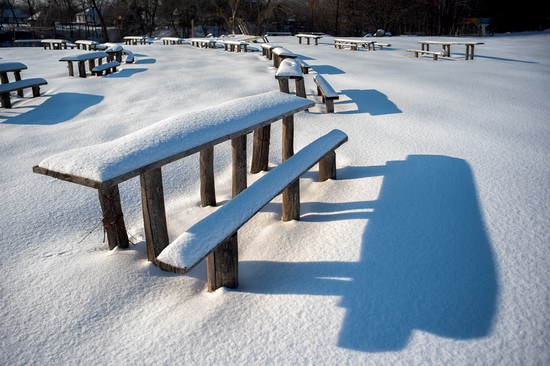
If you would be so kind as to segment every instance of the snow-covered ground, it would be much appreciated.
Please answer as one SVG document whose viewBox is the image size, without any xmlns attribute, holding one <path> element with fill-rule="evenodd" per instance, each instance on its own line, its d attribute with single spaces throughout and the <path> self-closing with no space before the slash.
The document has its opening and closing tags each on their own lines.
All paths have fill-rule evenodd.
<svg viewBox="0 0 550 366">
<path fill-rule="evenodd" d="M 0 109 L 1 197 L 0 365 L 187 365 L 303 365 L 383 364 L 502 365 L 550 365 L 550 116 L 550 33 L 501 35 L 479 39 L 474 61 L 464 61 L 464 46 L 452 47 L 453 59 L 415 58 L 404 50 L 418 47 L 418 37 L 385 37 L 392 46 L 385 50 L 353 52 L 334 48 L 331 37 L 322 37 L 319 46 L 299 45 L 295 37 L 273 37 L 269 40 L 299 54 L 314 68 L 305 80 L 308 97 L 318 104 L 296 116 L 296 149 L 335 128 L 345 131 L 350 140 L 337 150 L 338 181 L 316 182 L 316 167 L 301 180 L 302 220 L 282 223 L 280 199 L 271 202 L 239 231 L 240 288 L 207 293 L 204 263 L 187 275 L 165 273 L 146 260 L 138 178 L 120 185 L 126 222 L 134 245 L 128 250 L 108 251 L 102 231 L 96 190 L 32 173 L 32 167 L 51 155 L 74 148 L 106 142 L 172 117 L 243 97 L 279 89 L 272 62 L 262 58 L 259 45 L 251 46 L 257 52 L 237 53 L 160 43 L 130 47 L 138 61 L 107 77 L 69 78 L 62 56 L 84 51 L 31 48 L 1 48 L 0 61 L 20 61 L 28 66 L 22 77 L 44 77 L 48 82 L 39 98 L 12 98 L 13 109 Z M 172 240 L 213 208 L 200 208 L 197 155 L 163 168 L 169 231 Z M 231 195 L 230 145 L 225 143 L 216 148 L 216 192 L 222 205 Z M 322 74 L 340 94 L 333 114 L 327 114 L 315 92 L 313 74 Z M 273 126 L 271 166 L 280 163 L 280 122 Z"/>
</svg>

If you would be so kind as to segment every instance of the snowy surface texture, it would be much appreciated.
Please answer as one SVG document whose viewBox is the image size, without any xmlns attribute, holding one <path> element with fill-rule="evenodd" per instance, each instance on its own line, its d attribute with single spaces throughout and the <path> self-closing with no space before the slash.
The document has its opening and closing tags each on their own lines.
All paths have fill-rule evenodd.
<svg viewBox="0 0 550 366">
<path fill-rule="evenodd" d="M 313 67 L 305 77 L 307 98 L 317 104 L 295 116 L 295 150 L 334 129 L 341 129 L 350 139 L 337 150 L 338 180 L 318 183 L 316 167 L 301 178 L 301 221 L 281 222 L 280 198 L 268 204 L 239 230 L 239 289 L 206 293 L 206 269 L 203 262 L 186 276 L 164 272 L 146 260 L 138 177 L 119 185 L 126 224 L 133 244 L 129 250 L 108 251 L 102 230 L 97 190 L 32 173 L 32 167 L 56 153 L 107 143 L 179 115 L 196 112 L 241 98 L 279 90 L 272 62 L 262 58 L 259 43 L 249 47 L 257 52 L 230 53 L 219 49 L 198 49 L 188 44 L 167 46 L 159 40 L 149 45 L 123 46 L 134 53 L 136 63 L 122 65 L 116 73 L 104 77 L 70 78 L 61 57 L 77 54 L 83 50 L 45 50 L 40 47 L 0 49 L 1 62 L 24 62 L 23 78 L 43 77 L 48 81 L 39 98 L 12 98 L 13 109 L 0 109 L 1 196 L 0 239 L 3 254 L 0 260 L 0 365 L 546 365 L 550 364 L 550 126 L 550 33 L 496 35 L 481 39 L 473 61 L 464 61 L 465 47 L 453 45 L 451 58 L 435 61 L 406 52 L 428 37 L 390 37 L 391 47 L 374 51 L 334 49 L 333 38 L 324 35 L 318 46 L 302 44 L 294 37 L 270 37 L 269 42 L 286 47 Z M 198 158 L 197 153 L 162 168 L 170 241 L 216 208 L 200 208 Z M 231 147 L 229 142 L 215 147 L 216 194 L 220 207 L 231 198 Z M 318 72 L 340 93 L 334 113 L 326 114 L 312 78 Z M 272 127 L 270 165 L 275 168 L 281 161 L 281 123 Z M 248 176 L 249 185 L 264 173 Z M 252 138 L 248 138 L 247 152 L 250 161 Z"/>
</svg>

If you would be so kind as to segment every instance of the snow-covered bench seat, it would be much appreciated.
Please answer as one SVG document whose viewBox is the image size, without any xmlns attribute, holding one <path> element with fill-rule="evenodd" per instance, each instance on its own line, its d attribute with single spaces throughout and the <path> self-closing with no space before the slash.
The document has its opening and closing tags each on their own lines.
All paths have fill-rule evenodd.
<svg viewBox="0 0 550 366">
<path fill-rule="evenodd" d="M 299 177 L 319 162 L 319 170 L 320 180 L 336 179 L 336 168 L 335 149 L 347 141 L 348 137 L 345 133 L 339 130 L 334 130 L 309 144 L 278 166 L 271 170 L 235 197 L 211 214 L 189 228 L 162 251 L 156 260 L 157 265 L 164 270 L 180 273 L 186 273 L 190 271 L 204 259 L 207 258 L 208 283 L 208 290 L 213 291 L 222 286 L 233 288 L 238 287 L 238 276 L 237 231 L 268 203 L 281 193 L 285 203 L 285 189 L 295 184 L 297 188 L 294 198 L 286 198 L 295 202 L 293 218 L 298 219 L 300 215 L 299 210 Z M 283 208 L 283 222 L 285 219 L 285 213 Z"/>
<path fill-rule="evenodd" d="M 306 98 L 305 84 L 301 66 L 299 60 L 295 59 L 286 59 L 281 62 L 278 68 L 275 76 L 279 83 L 280 91 L 287 93 L 289 93 L 289 80 L 294 78 L 295 82 L 295 87 L 296 95 L 301 97 Z"/>
<path fill-rule="evenodd" d="M 91 71 L 92 75 L 101 76 L 105 71 L 105 75 L 108 75 L 112 73 L 112 72 L 116 72 L 116 68 L 120 66 L 120 62 L 116 61 L 111 61 L 109 62 L 95 66 Z"/>
<path fill-rule="evenodd" d="M 297 55 L 290 51 L 282 47 L 276 47 L 271 50 L 273 62 L 273 66 L 278 68 L 280 64 L 284 59 L 291 58 L 297 58 L 298 55 Z"/>
<path fill-rule="evenodd" d="M 4 84 L 0 84 L 0 97 L 3 108 L 11 108 L 12 104 L 10 98 L 10 93 L 13 91 L 17 91 L 19 96 L 22 97 L 23 95 L 23 90 L 28 88 L 32 89 L 32 96 L 37 98 L 40 94 L 40 86 L 48 84 L 46 80 L 42 78 L 30 78 L 28 79 L 18 80 Z"/>
<path fill-rule="evenodd" d="M 410 49 L 405 50 L 408 52 L 413 52 L 415 57 L 418 58 L 419 56 L 419 54 L 424 54 L 431 55 L 433 59 L 433 60 L 437 60 L 439 56 L 440 57 L 445 56 L 441 51 L 434 51 L 424 50 Z"/>
<path fill-rule="evenodd" d="M 215 145 L 231 140 L 233 151 L 233 194 L 237 194 L 246 187 L 246 142 L 248 133 L 254 132 L 252 159 L 252 167 L 261 167 L 252 173 L 267 169 L 269 154 L 269 134 L 260 134 L 274 122 L 282 119 L 283 127 L 282 150 L 284 159 L 293 155 L 294 114 L 311 107 L 314 103 L 306 99 L 275 91 L 234 100 L 196 112 L 174 116 L 112 141 L 62 152 L 46 158 L 33 168 L 33 172 L 98 189 L 104 225 L 110 249 L 117 247 L 125 248 L 129 246 L 120 199 L 118 185 L 134 177 L 140 176 L 147 253 L 148 259 L 152 261 L 169 243 L 166 222 L 161 167 L 200 151 L 200 168 L 201 202 L 203 206 L 216 204 L 214 185 L 214 168 L 213 157 Z"/>
<path fill-rule="evenodd" d="M 327 113 L 331 113 L 334 112 L 334 100 L 339 99 L 339 96 L 326 79 L 319 74 L 314 75 L 314 81 L 317 87 L 317 95 L 322 96 L 323 101 L 325 104 Z"/>
</svg>

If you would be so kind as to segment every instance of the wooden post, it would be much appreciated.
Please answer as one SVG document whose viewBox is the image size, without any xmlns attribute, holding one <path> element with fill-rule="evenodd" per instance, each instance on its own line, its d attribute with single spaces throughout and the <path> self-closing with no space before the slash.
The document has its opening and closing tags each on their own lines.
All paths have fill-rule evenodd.
<svg viewBox="0 0 550 366">
<path fill-rule="evenodd" d="M 327 153 L 319 162 L 319 179 L 321 182 L 325 181 L 329 179 L 336 179 L 336 155 L 334 150 Z"/>
<path fill-rule="evenodd" d="M 161 167 L 142 173 L 140 176 L 142 202 L 142 207 L 146 239 L 147 257 L 149 261 L 153 261 L 169 243 L 165 211 L 162 177 Z"/>
<path fill-rule="evenodd" d="M 14 71 L 14 76 L 16 81 L 20 81 L 21 79 L 21 75 L 20 71 Z M 19 97 L 23 97 L 23 89 L 19 90 L 18 89 L 17 93 Z"/>
<path fill-rule="evenodd" d="M 206 258 L 208 285 L 208 291 L 212 292 L 221 287 L 225 287 L 234 289 L 238 287 L 238 251 L 237 232 L 221 244 Z"/>
<path fill-rule="evenodd" d="M 207 267 L 208 287 L 208 291 L 211 292 L 221 287 L 238 288 L 238 246 L 237 233 L 235 233 L 218 246 L 206 259 Z M 246 134 L 232 139 L 232 158 L 233 162 L 232 169 L 232 176 L 233 178 L 232 189 L 233 198 L 247 187 L 246 175 Z"/>
<path fill-rule="evenodd" d="M 294 151 L 293 147 L 294 141 L 294 116 L 292 115 L 287 117 L 283 118 L 282 123 L 282 160 L 285 161 L 289 158 L 294 155 Z"/>
<path fill-rule="evenodd" d="M 304 79 L 303 77 L 299 78 L 296 78 L 295 82 L 296 88 L 296 96 L 306 98 L 305 84 Z"/>
<path fill-rule="evenodd" d="M 78 61 L 78 63 L 79 77 L 86 78 L 85 61 Z"/>
<path fill-rule="evenodd" d="M 255 174 L 261 171 L 268 171 L 270 137 L 271 125 L 266 125 L 266 126 L 256 129 L 253 134 L 253 147 L 251 167 L 251 173 Z"/>
<path fill-rule="evenodd" d="M 117 185 L 114 186 L 103 190 L 98 190 L 100 205 L 101 205 L 104 231 L 107 237 L 109 249 L 113 249 L 118 246 L 120 248 L 129 248 L 129 243 L 121 206 L 119 190 Z"/>
<path fill-rule="evenodd" d="M 282 193 L 282 220 L 286 222 L 294 219 L 298 220 L 300 215 L 300 198 L 299 179 L 298 179 L 286 188 Z M 283 118 L 282 127 L 282 160 L 285 161 L 295 154 L 293 148 L 294 140 L 294 115 Z"/>
<path fill-rule="evenodd" d="M 214 177 L 214 147 L 208 147 L 200 152 L 200 185 L 201 205 L 202 207 L 211 206 L 216 206 L 215 184 Z"/>
<path fill-rule="evenodd" d="M 289 86 L 289 82 L 288 78 L 281 78 L 277 80 L 280 82 L 279 83 L 279 87 L 281 92 L 289 94 L 290 92 Z"/>
<path fill-rule="evenodd" d="M 232 139 L 232 175 L 232 193 L 233 197 L 234 197 L 247 187 L 246 150 L 246 135 L 243 135 Z"/>
<path fill-rule="evenodd" d="M 74 76 L 73 61 L 68 61 L 68 68 L 69 76 Z"/>
</svg>

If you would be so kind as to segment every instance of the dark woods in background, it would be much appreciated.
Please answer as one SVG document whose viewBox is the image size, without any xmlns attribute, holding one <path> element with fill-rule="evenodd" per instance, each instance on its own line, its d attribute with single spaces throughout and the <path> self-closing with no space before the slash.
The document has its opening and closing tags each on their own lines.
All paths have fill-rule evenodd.
<svg viewBox="0 0 550 366">
<path fill-rule="evenodd" d="M 176 35 L 181 37 L 200 36 L 211 33 L 217 35 L 246 31 L 252 34 L 261 35 L 267 32 L 321 32 L 337 36 L 364 36 L 381 28 L 393 35 L 412 34 L 432 36 L 481 34 L 479 25 L 465 20 L 469 18 L 483 18 L 490 22 L 488 33 L 542 30 L 550 27 L 550 2 L 530 0 L 511 3 L 498 0 L 0 0 L 1 31 L 12 32 L 10 39 L 17 38 L 15 31 L 27 32 L 30 38 L 43 38 L 64 36 L 64 38 L 95 38 L 100 41 L 117 41 L 117 36 L 130 34 L 159 35 Z"/>
</svg>

